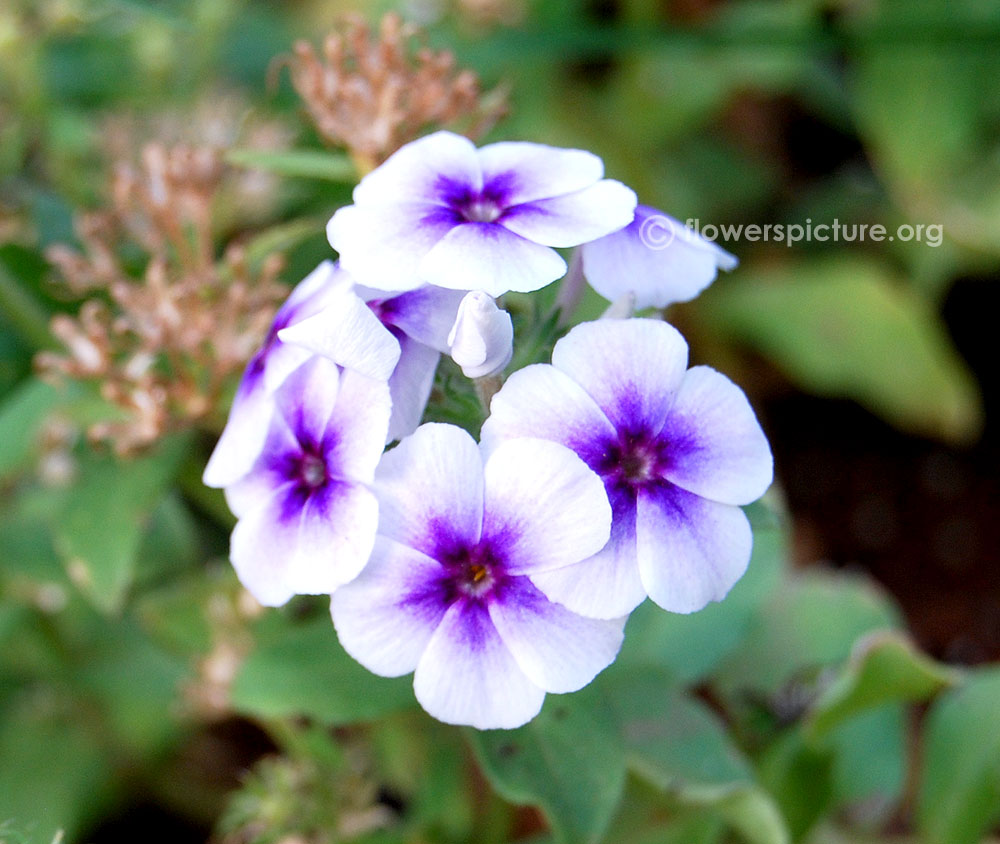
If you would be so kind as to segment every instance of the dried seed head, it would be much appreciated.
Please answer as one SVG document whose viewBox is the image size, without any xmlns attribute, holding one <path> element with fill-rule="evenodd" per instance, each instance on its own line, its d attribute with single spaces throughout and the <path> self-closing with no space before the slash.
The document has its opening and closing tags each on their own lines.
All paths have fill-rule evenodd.
<svg viewBox="0 0 1000 844">
<path fill-rule="evenodd" d="M 332 32 L 324 40 L 321 57 L 309 42 L 298 41 L 289 60 L 293 83 L 321 134 L 330 144 L 344 145 L 365 170 L 372 168 L 429 127 L 451 126 L 476 139 L 486 133 L 506 111 L 505 95 L 497 90 L 483 97 L 477 76 L 469 70 L 456 70 L 453 54 L 414 45 L 418 30 L 391 13 L 384 16 L 376 35 L 360 17 L 349 18 L 342 32 Z"/>
</svg>

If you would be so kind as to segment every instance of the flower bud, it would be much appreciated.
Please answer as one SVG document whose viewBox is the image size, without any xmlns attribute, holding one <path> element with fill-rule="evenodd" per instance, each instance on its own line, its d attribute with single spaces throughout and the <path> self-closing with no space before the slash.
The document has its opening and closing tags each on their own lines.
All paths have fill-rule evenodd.
<svg viewBox="0 0 1000 844">
<path fill-rule="evenodd" d="M 513 352 L 513 328 L 510 315 L 498 307 L 494 299 L 483 291 L 474 291 L 467 294 L 460 304 L 456 320 L 447 339 L 451 355 L 467 377 L 480 378 L 497 373 L 510 362 Z"/>
</svg>

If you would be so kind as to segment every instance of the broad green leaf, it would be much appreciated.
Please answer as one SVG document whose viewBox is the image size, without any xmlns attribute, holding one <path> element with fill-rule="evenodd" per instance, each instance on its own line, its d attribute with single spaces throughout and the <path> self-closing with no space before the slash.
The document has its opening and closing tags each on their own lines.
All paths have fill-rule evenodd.
<svg viewBox="0 0 1000 844">
<path fill-rule="evenodd" d="M 601 840 L 621 799 L 625 781 L 625 758 L 619 737 L 601 698 L 588 690 L 564 698 L 549 696 L 541 713 L 526 726 L 510 731 L 468 731 L 468 737 L 486 776 L 499 794 L 513 803 L 539 805 L 550 822 L 557 841 L 563 844 L 585 844 Z"/>
<path fill-rule="evenodd" d="M 787 544 L 783 531 L 776 522 L 755 528 L 753 555 L 747 572 L 722 602 L 711 604 L 698 613 L 684 615 L 666 612 L 648 601 L 635 610 L 629 620 L 625 642 L 618 660 L 622 663 L 650 665 L 668 669 L 678 681 L 689 684 L 697 682 L 709 674 L 728 653 L 738 645 L 744 636 L 754 611 L 778 585 L 783 571 Z"/>
<path fill-rule="evenodd" d="M 957 680 L 957 676 L 918 651 L 909 640 L 899 633 L 879 632 L 865 637 L 857 642 L 847 664 L 838 676 L 824 689 L 819 698 L 811 707 L 805 723 L 807 733 L 811 739 L 820 739 L 833 728 L 861 712 L 892 702 L 908 702 L 925 700 Z"/>
<path fill-rule="evenodd" d="M 788 681 L 805 670 L 817 670 L 846 659 L 858 636 L 874 631 L 901 627 L 900 615 L 870 580 L 814 569 L 792 577 L 757 610 L 741 645 L 726 658 L 717 675 L 722 689 L 774 694 Z"/>
<path fill-rule="evenodd" d="M 661 671 L 616 667 L 600 678 L 598 684 L 610 701 L 627 753 L 629 766 L 641 776 L 670 795 L 679 805 L 702 808 L 719 816 L 749 844 L 782 844 L 789 840 L 783 820 L 772 799 L 756 783 L 749 765 L 727 735 L 724 725 L 703 705 L 678 690 L 669 675 Z"/>
<path fill-rule="evenodd" d="M 6 396 L 0 406 L 0 478 L 8 476 L 22 469 L 34 454 L 39 444 L 38 439 L 40 426 L 49 413 L 63 400 L 59 390 L 35 378 L 30 378 L 19 384 L 16 389 Z"/>
<path fill-rule="evenodd" d="M 834 728 L 824 740 L 824 746 L 831 748 L 833 760 L 832 773 L 833 799 L 837 807 L 850 807 L 855 816 L 866 818 L 872 827 L 889 818 L 895 810 L 902 795 L 907 768 L 907 719 L 902 705 L 890 704 L 860 714 Z"/>
<path fill-rule="evenodd" d="M 109 613 L 120 608 L 133 577 L 139 551 L 150 517 L 183 460 L 189 441 L 185 436 L 163 441 L 152 454 L 127 460 L 87 452 L 80 457 L 78 477 L 72 486 L 60 493 L 62 501 L 52 526 L 56 547 L 65 562 L 71 578 L 96 606 Z"/>
<path fill-rule="evenodd" d="M 812 747 L 804 741 L 800 730 L 794 728 L 788 730 L 769 746 L 760 757 L 758 765 L 761 779 L 778 804 L 793 839 L 800 840 L 826 812 L 833 797 L 833 753 L 829 750 Z"/>
<path fill-rule="evenodd" d="M 926 844 L 976 844 L 984 833 L 1000 818 L 1000 725 L 1000 668 L 994 666 L 970 672 L 962 685 L 943 694 L 930 710 L 924 725 L 924 760 L 916 813 L 917 828 Z"/>
<path fill-rule="evenodd" d="M 953 441 L 968 441 L 977 435 L 982 426 L 982 407 L 978 390 L 965 364 L 954 349 L 941 320 L 928 303 L 904 285 L 895 282 L 884 267 L 874 262 L 841 256 L 834 260 L 827 259 L 771 268 L 757 276 L 744 274 L 741 283 L 711 288 L 702 304 L 734 339 L 749 344 L 776 363 L 803 388 L 820 395 L 855 399 L 903 430 Z"/>
<path fill-rule="evenodd" d="M 240 668 L 231 691 L 231 703 L 237 711 L 260 717 L 307 716 L 328 724 L 347 724 L 372 720 L 387 713 L 413 706 L 412 680 L 408 677 L 388 679 L 371 674 L 345 652 L 339 642 L 330 619 L 324 617 L 302 624 L 293 624 L 277 614 L 268 623 L 261 642 Z"/>
<path fill-rule="evenodd" d="M 275 152 L 249 149 L 234 149 L 227 153 L 226 158 L 229 163 L 239 167 L 264 170 L 283 176 L 342 182 L 352 182 L 358 180 L 358 171 L 348 156 L 317 150 L 292 150 Z"/>
</svg>

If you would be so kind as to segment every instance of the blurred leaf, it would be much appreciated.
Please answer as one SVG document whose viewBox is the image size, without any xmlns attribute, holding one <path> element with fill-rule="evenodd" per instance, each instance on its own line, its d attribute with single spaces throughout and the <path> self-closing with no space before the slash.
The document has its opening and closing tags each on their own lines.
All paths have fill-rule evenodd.
<svg viewBox="0 0 1000 844">
<path fill-rule="evenodd" d="M 110 455 L 99 456 L 89 451 L 80 457 L 78 477 L 72 486 L 61 492 L 61 504 L 52 526 L 57 549 L 65 561 L 71 578 L 98 608 L 110 613 L 120 608 L 133 577 L 139 551 L 151 514 L 166 490 L 183 459 L 190 441 L 182 436 L 164 440 L 151 454 L 128 460 L 118 459 Z"/>
<path fill-rule="evenodd" d="M 780 737 L 763 753 L 759 763 L 760 777 L 770 793 L 774 795 L 793 839 L 800 840 L 826 812 L 833 796 L 833 754 L 828 750 L 819 750 L 804 742 L 800 731 L 793 728 Z"/>
<path fill-rule="evenodd" d="M 834 804 L 838 807 L 848 806 L 855 819 L 864 819 L 866 826 L 875 827 L 891 818 L 902 796 L 907 768 L 907 722 L 903 706 L 896 704 L 869 710 L 839 725 L 830 732 L 823 743 L 832 750 L 832 780 Z"/>
<path fill-rule="evenodd" d="M 634 611 L 628 622 L 626 639 L 618 662 L 625 664 L 642 664 L 666 668 L 680 682 L 691 684 L 703 679 L 743 639 L 753 613 L 778 585 L 784 570 L 786 543 L 784 532 L 775 521 L 769 526 L 755 527 L 753 555 L 747 572 L 722 602 L 711 604 L 701 611 L 687 615 L 666 612 L 648 601 Z"/>
<path fill-rule="evenodd" d="M 59 390 L 35 378 L 24 380 L 11 394 L 5 396 L 0 407 L 0 478 L 4 478 L 22 469 L 30 460 L 36 447 L 41 424 L 48 415 L 62 400 Z"/>
<path fill-rule="evenodd" d="M 847 658 L 856 639 L 863 634 L 877 630 L 897 628 L 902 625 L 898 613 L 883 595 L 867 580 L 824 572 L 817 569 L 791 577 L 755 614 L 746 636 L 737 649 L 728 656 L 717 675 L 721 686 L 727 689 L 752 690 L 767 694 L 774 694 L 793 676 L 804 669 L 817 669 Z"/>
<path fill-rule="evenodd" d="M 625 760 L 620 740 L 602 700 L 590 690 L 562 698 L 549 695 L 541 713 L 529 724 L 515 730 L 468 731 L 467 735 L 486 776 L 499 794 L 514 803 L 540 806 L 551 824 L 557 841 L 563 844 L 585 844 L 601 840 L 621 799 L 625 781 Z"/>
<path fill-rule="evenodd" d="M 269 256 L 275 253 L 283 253 L 297 246 L 305 240 L 324 230 L 325 220 L 317 218 L 304 218 L 274 226 L 250 238 L 246 244 L 246 258 L 251 267 L 257 267 Z"/>
<path fill-rule="evenodd" d="M 357 663 L 341 648 L 330 618 L 325 616 L 303 624 L 294 624 L 275 614 L 269 621 L 260 643 L 245 661 L 235 679 L 231 692 L 231 703 L 236 710 L 258 717 L 307 716 L 329 724 L 347 724 L 372 720 L 384 714 L 413 706 L 412 680 L 408 677 L 389 679 L 374 675 Z"/>
<path fill-rule="evenodd" d="M 33 349 L 41 349 L 53 344 L 53 339 L 49 329 L 49 313 L 41 302 L 15 274 L 4 257 L 0 255 L 0 309 L 3 313 L 6 321 L 15 329 L 23 342 Z"/>
<path fill-rule="evenodd" d="M 843 257 L 770 269 L 758 276 L 744 276 L 741 283 L 714 286 L 701 304 L 738 340 L 749 344 L 781 366 L 792 379 L 815 394 L 856 399 L 903 430 L 953 441 L 968 441 L 977 435 L 982 425 L 981 399 L 971 374 L 952 346 L 942 321 L 927 303 L 907 288 L 893 283 L 879 264 Z"/>
<path fill-rule="evenodd" d="M 856 643 L 850 658 L 841 672 L 825 689 L 811 707 L 804 726 L 810 739 L 820 739 L 836 726 L 861 712 L 892 702 L 908 702 L 925 700 L 957 680 L 956 675 L 920 652 L 901 633 L 879 632 L 867 636 Z"/>
<path fill-rule="evenodd" d="M 1000 720 L 1000 667 L 990 667 L 970 672 L 962 685 L 944 694 L 931 708 L 924 725 L 924 762 L 916 813 L 917 830 L 928 844 L 975 844 L 1000 817 L 1000 732 L 996 728 Z"/>
<path fill-rule="evenodd" d="M 317 150 L 292 150 L 276 152 L 272 151 L 248 149 L 232 149 L 226 155 L 227 162 L 235 166 L 268 171 L 283 176 L 341 182 L 353 182 L 358 180 L 358 170 L 348 156 Z"/>
</svg>

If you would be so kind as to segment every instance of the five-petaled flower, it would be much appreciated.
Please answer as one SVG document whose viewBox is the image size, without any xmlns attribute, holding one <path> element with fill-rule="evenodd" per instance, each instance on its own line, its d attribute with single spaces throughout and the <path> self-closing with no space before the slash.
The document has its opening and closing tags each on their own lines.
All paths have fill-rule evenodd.
<svg viewBox="0 0 1000 844">
<path fill-rule="evenodd" d="M 479 448 L 467 432 L 451 425 L 427 424 L 384 456 L 377 473 L 375 487 L 381 509 L 379 534 L 372 557 L 362 575 L 333 594 L 331 613 L 343 647 L 377 675 L 398 676 L 414 671 L 414 692 L 424 708 L 439 720 L 481 728 L 512 728 L 529 721 L 540 709 L 546 692 L 570 692 L 587 684 L 615 658 L 622 640 L 623 619 L 606 621 L 584 618 L 547 599 L 532 582 L 541 573 L 573 565 L 597 552 L 608 539 L 612 513 L 601 481 L 571 450 L 547 440 L 521 439 L 500 445 L 485 463 Z"/>
<path fill-rule="evenodd" d="M 701 609 L 711 600 L 721 600 L 747 568 L 752 544 L 751 528 L 741 508 L 763 494 L 772 481 L 772 459 L 768 443 L 743 392 L 721 373 L 701 365 L 687 370 L 687 345 L 677 330 L 664 322 L 645 318 L 581 323 L 555 345 L 551 365 L 537 364 L 514 373 L 492 400 L 491 413 L 481 432 L 486 452 L 500 450 L 509 439 L 527 436 L 548 438 L 571 448 L 603 478 L 614 512 L 611 540 L 602 551 L 577 565 L 536 575 L 532 580 L 550 598 L 583 615 L 614 619 L 629 612 L 648 595 L 664 609 L 686 613 Z"/>
<path fill-rule="evenodd" d="M 534 291 L 565 274 L 567 264 L 552 247 L 573 247 L 622 229 L 632 221 L 636 206 L 635 192 L 616 181 L 604 179 L 602 159 L 586 151 L 561 149 L 528 142 L 499 142 L 477 149 L 468 139 L 442 130 L 404 146 L 362 180 L 353 193 L 354 204 L 338 210 L 328 224 L 328 236 L 343 265 L 364 285 L 387 290 L 407 289 L 425 283 L 458 290 L 483 290 L 495 297 L 509 291 Z"/>
<path fill-rule="evenodd" d="M 316 355 L 292 372 L 274 394 L 273 410 L 262 450 L 245 476 L 225 489 L 227 502 L 239 520 L 232 533 L 230 556 L 241 582 L 263 605 L 283 605 L 293 594 L 328 594 L 360 573 L 372 550 L 378 522 L 378 502 L 370 487 L 384 446 L 390 411 L 388 384 L 340 367 Z"/>
</svg>

